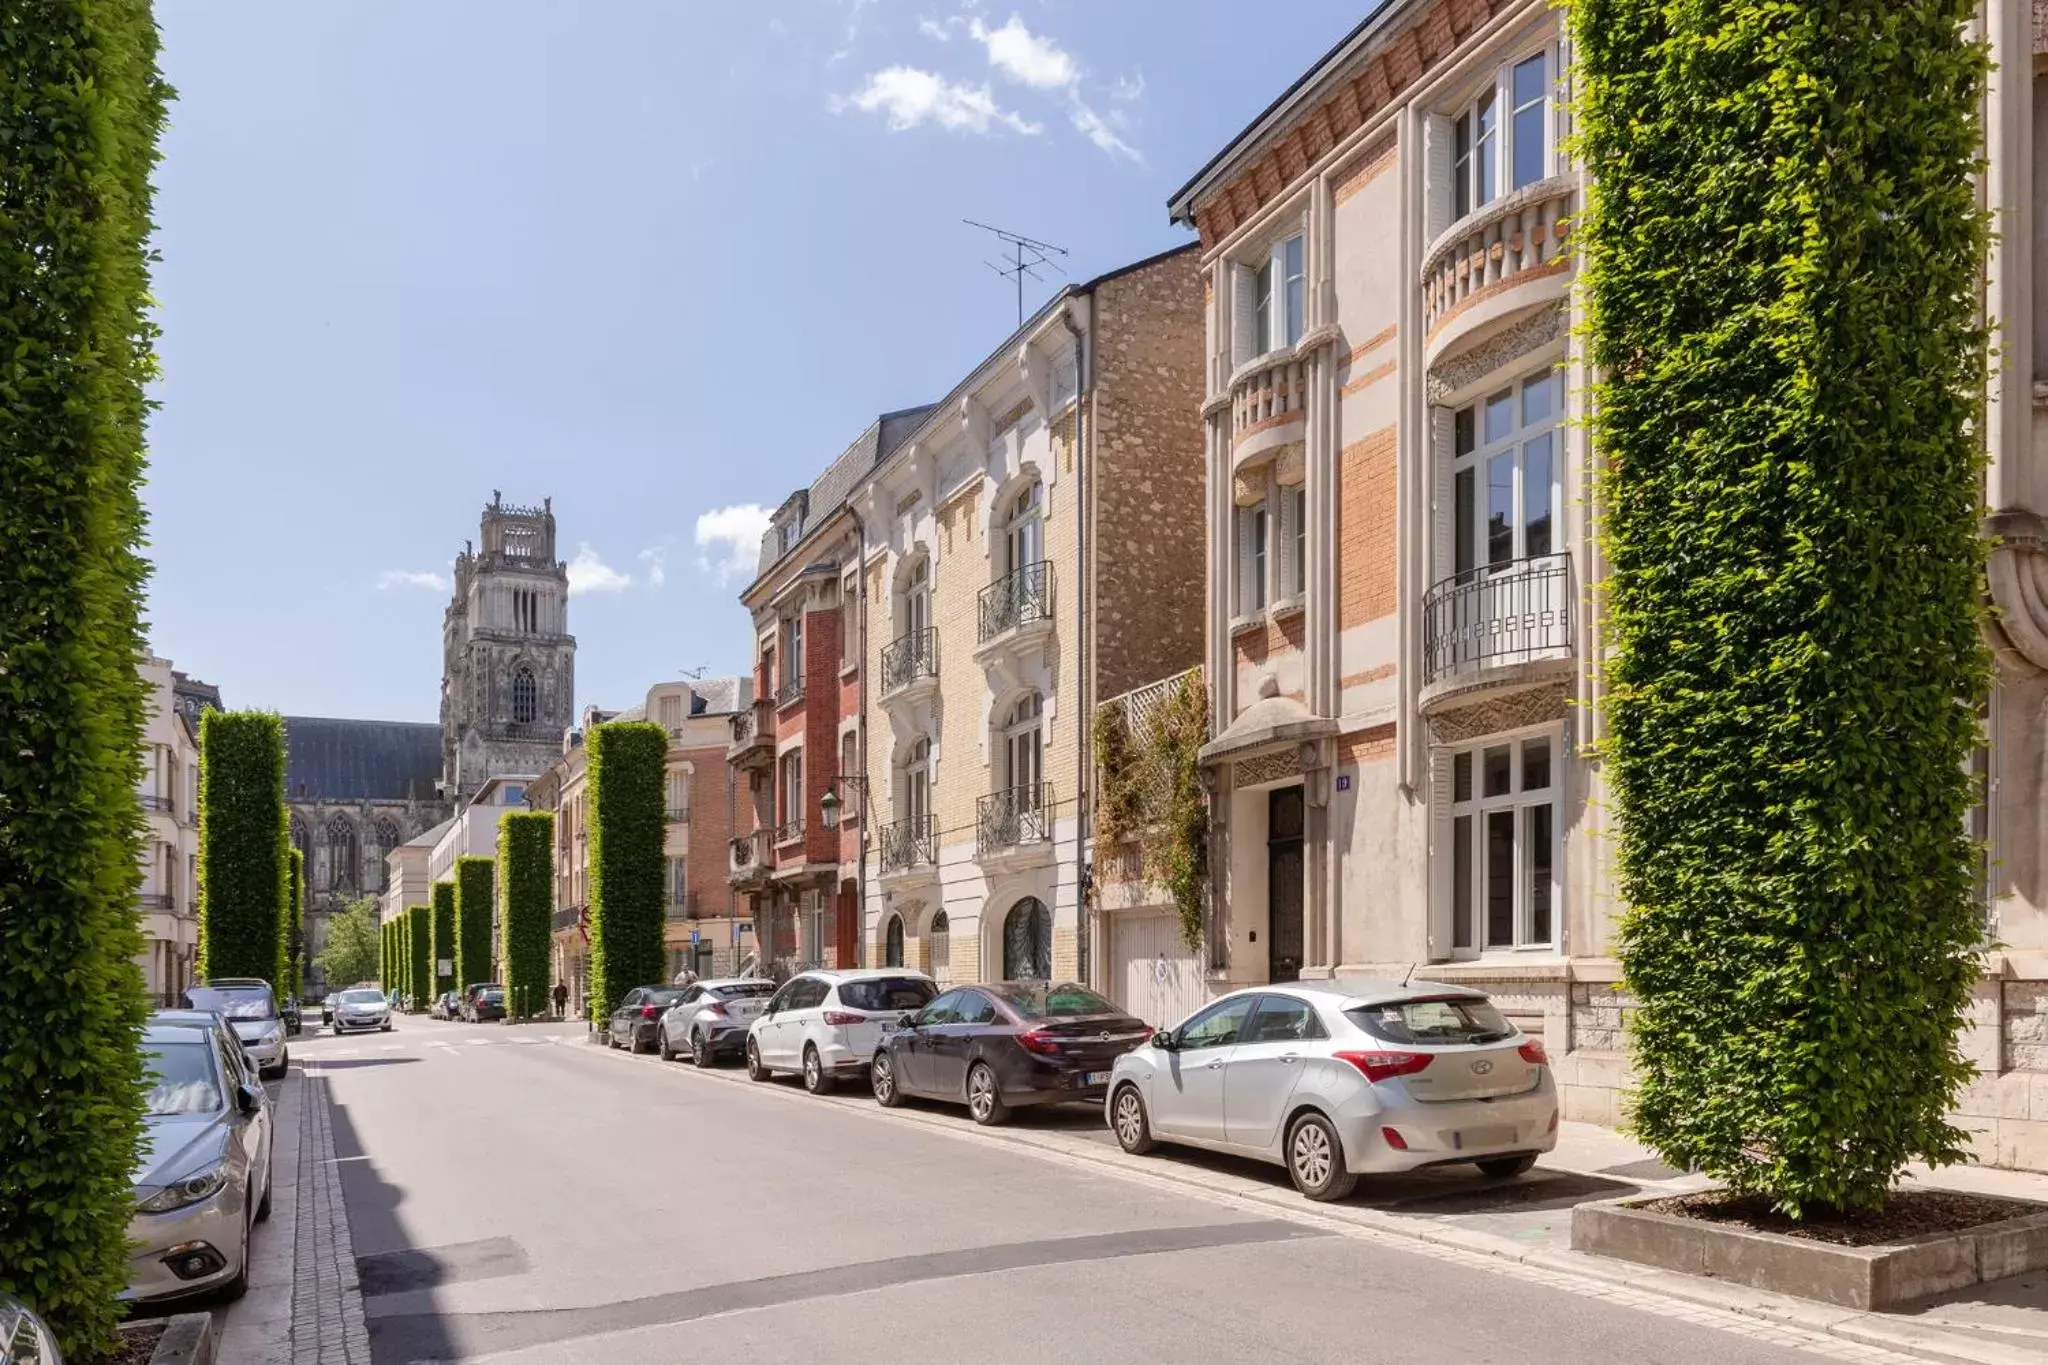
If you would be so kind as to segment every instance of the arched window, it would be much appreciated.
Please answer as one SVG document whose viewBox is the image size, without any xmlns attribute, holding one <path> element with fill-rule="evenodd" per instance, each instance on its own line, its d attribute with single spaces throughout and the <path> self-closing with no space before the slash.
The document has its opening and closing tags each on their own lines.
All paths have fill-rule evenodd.
<svg viewBox="0 0 2048 1365">
<path fill-rule="evenodd" d="M 1051 976 L 1051 915 L 1046 906 L 1036 898 L 1027 897 L 1016 904 L 1006 917 L 1003 934 L 1003 975 L 1006 980 L 1046 980 Z"/>
<path fill-rule="evenodd" d="M 1036 809 L 1041 798 L 1040 785 L 1043 780 L 1043 699 L 1034 691 L 1022 699 L 1011 710 L 1005 724 L 1003 749 L 1005 765 L 1003 777 L 1019 809 Z"/>
<path fill-rule="evenodd" d="M 1043 560 L 1043 486 L 1034 481 L 1011 500 L 1005 512 L 1003 530 L 1007 559 L 1004 569 L 1006 573 L 1015 573 Z"/>
<path fill-rule="evenodd" d="M 327 886 L 334 891 L 353 891 L 357 889 L 359 872 L 358 847 L 355 829 L 345 816 L 337 814 L 329 823 L 326 833 L 328 864 Z"/>
<path fill-rule="evenodd" d="M 904 927 L 900 916 L 891 916 L 885 932 L 884 965 L 890 967 L 904 967 Z"/>
<path fill-rule="evenodd" d="M 300 817 L 294 813 L 290 820 L 290 839 L 292 847 L 298 850 L 306 862 L 310 875 L 313 868 L 311 843 L 308 828 Z"/>
<path fill-rule="evenodd" d="M 388 890 L 388 868 L 385 857 L 401 842 L 397 826 L 390 819 L 380 818 L 375 822 L 372 832 L 374 867 L 372 878 L 379 892 Z"/>
<path fill-rule="evenodd" d="M 949 935 L 949 920 L 945 910 L 938 910 L 933 917 L 930 933 L 930 970 L 934 980 L 943 985 L 951 982 Z"/>
<path fill-rule="evenodd" d="M 524 664 L 516 669 L 512 684 L 512 709 L 514 721 L 525 725 L 536 720 L 538 712 L 538 699 L 537 686 L 532 670 Z"/>
</svg>

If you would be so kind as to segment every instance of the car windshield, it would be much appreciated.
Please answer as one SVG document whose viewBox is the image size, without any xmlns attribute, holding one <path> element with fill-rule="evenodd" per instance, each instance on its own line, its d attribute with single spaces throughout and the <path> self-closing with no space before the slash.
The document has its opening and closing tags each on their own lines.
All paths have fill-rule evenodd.
<svg viewBox="0 0 2048 1365">
<path fill-rule="evenodd" d="M 231 1021 L 277 1018 L 277 1008 L 271 992 L 264 987 L 224 987 L 194 986 L 187 991 L 192 1008 L 215 1011 Z"/>
<path fill-rule="evenodd" d="M 215 1069 L 213 1044 L 205 1041 L 150 1043 L 145 1045 L 146 1099 L 148 1116 L 204 1114 L 218 1111 L 223 1103 Z"/>
<path fill-rule="evenodd" d="M 339 1003 L 347 1005 L 380 1005 L 385 1003 L 385 998 L 379 991 L 362 989 L 353 989 L 341 992 L 338 998 Z"/>
<path fill-rule="evenodd" d="M 707 988 L 707 993 L 715 999 L 724 1000 L 751 999 L 764 998 L 773 994 L 776 988 L 772 982 L 762 981 L 760 982 L 748 982 Z"/>
<path fill-rule="evenodd" d="M 1026 1019 L 1035 1019 L 1122 1013 L 1118 1007 L 1100 995 L 1073 983 L 1019 982 L 989 988 Z"/>
<path fill-rule="evenodd" d="M 1346 1012 L 1351 1019 L 1379 1039 L 1396 1044 L 1474 1044 L 1496 1042 L 1512 1037 L 1515 1032 L 1495 1007 L 1484 998 L 1446 997 L 1393 1002 L 1352 1008 Z"/>
<path fill-rule="evenodd" d="M 936 996 L 937 988 L 932 982 L 912 977 L 889 977 L 845 982 L 840 984 L 838 990 L 840 1002 L 848 1008 L 867 1011 L 913 1010 L 921 1008 Z"/>
</svg>

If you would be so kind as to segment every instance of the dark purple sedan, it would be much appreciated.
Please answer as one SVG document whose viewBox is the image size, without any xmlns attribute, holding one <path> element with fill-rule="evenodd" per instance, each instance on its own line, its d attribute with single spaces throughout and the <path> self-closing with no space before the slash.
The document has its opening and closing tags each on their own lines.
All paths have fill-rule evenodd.
<svg viewBox="0 0 2048 1365">
<path fill-rule="evenodd" d="M 908 1095 L 966 1104 L 977 1124 L 997 1124 L 1016 1107 L 1075 1101 L 1102 1101 L 1115 1059 L 1149 1039 L 1153 1029 L 1079 984 L 1028 980 L 960 986 L 946 991 L 881 1039 L 870 1070 L 874 1095 L 883 1106 L 894 1106 Z"/>
</svg>

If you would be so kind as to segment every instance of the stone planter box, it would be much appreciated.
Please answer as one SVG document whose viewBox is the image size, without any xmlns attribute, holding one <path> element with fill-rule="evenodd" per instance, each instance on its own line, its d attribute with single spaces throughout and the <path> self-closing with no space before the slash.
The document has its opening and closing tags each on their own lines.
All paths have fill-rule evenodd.
<svg viewBox="0 0 2048 1365">
<path fill-rule="evenodd" d="M 169 1318 L 123 1325 L 120 1329 L 123 1334 L 153 1331 L 162 1326 L 163 1331 L 150 1357 L 151 1365 L 214 1365 L 218 1343 L 211 1314 L 202 1312 L 175 1315 Z"/>
<path fill-rule="evenodd" d="M 1581 1204 L 1572 1212 L 1571 1247 L 1581 1251 L 1865 1311 L 1884 1309 L 1923 1297 L 2048 1267 L 2048 1203 L 2041 1212 L 1965 1230 L 1869 1247 L 1843 1246 L 1653 1211 L 1621 1201 Z"/>
</svg>

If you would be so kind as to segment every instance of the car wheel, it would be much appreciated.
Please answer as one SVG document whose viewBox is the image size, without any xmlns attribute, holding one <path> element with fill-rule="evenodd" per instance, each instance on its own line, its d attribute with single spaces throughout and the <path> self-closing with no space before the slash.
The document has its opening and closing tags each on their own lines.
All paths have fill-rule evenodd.
<svg viewBox="0 0 2048 1365">
<path fill-rule="evenodd" d="M 1005 1122 L 1009 1116 L 1008 1106 L 1002 1101 L 993 1071 L 984 1063 L 976 1062 L 970 1070 L 967 1080 L 968 1104 L 971 1116 L 978 1125 L 991 1126 Z"/>
<path fill-rule="evenodd" d="M 1537 1156 L 1531 1152 L 1518 1155 L 1477 1161 L 1475 1165 L 1482 1175 L 1496 1179 L 1510 1178 L 1529 1171 L 1535 1164 Z"/>
<path fill-rule="evenodd" d="M 1142 1098 L 1135 1085 L 1127 1084 L 1118 1090 L 1111 1109 L 1112 1128 L 1122 1150 L 1131 1154 L 1146 1154 L 1157 1146 L 1150 1132 L 1149 1121 Z"/>
<path fill-rule="evenodd" d="M 765 1082 L 771 1079 L 772 1075 L 762 1062 L 756 1042 L 750 1038 L 746 1046 L 746 1069 L 750 1080 L 757 1082 Z"/>
<path fill-rule="evenodd" d="M 380 1026 L 380 1031 L 387 1032 L 392 1031 L 392 1024 L 388 1021 Z"/>
<path fill-rule="evenodd" d="M 1312 1201 L 1325 1202 L 1344 1199 L 1355 1188 L 1357 1176 L 1345 1168 L 1342 1144 L 1332 1124 L 1320 1114 L 1310 1113 L 1302 1116 L 1290 1130 L 1287 1143 L 1287 1166 L 1296 1188 Z"/>
<path fill-rule="evenodd" d="M 821 1058 L 815 1045 L 806 1045 L 803 1057 L 803 1082 L 806 1090 L 815 1095 L 830 1093 L 835 1080 L 823 1067 Z"/>
<path fill-rule="evenodd" d="M 665 1023 L 658 1028 L 657 1037 L 657 1050 L 660 1060 L 666 1062 L 674 1060 L 678 1055 L 671 1045 Z"/>
<path fill-rule="evenodd" d="M 890 1054 L 885 1050 L 877 1052 L 871 1065 L 871 1085 L 874 1096 L 878 1103 L 885 1107 L 898 1107 L 902 1101 L 902 1096 L 898 1087 Z"/>
<path fill-rule="evenodd" d="M 706 1036 L 700 1030 L 692 1033 L 690 1059 L 697 1068 L 710 1069 L 714 1063 L 714 1058 Z"/>
</svg>

